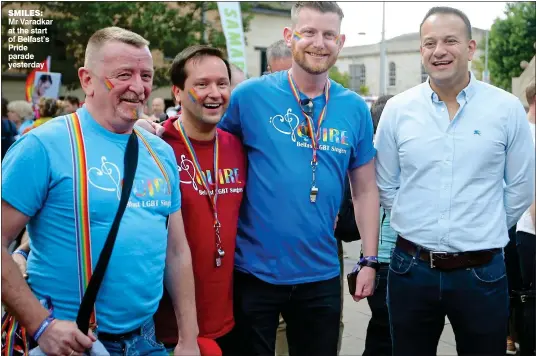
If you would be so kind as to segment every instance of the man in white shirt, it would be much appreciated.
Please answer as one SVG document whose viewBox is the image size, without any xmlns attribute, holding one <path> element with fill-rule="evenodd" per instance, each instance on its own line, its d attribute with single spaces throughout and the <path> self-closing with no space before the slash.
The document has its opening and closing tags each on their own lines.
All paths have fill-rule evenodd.
<svg viewBox="0 0 536 356">
<path fill-rule="evenodd" d="M 399 234 L 391 259 L 388 280 L 388 303 L 393 344 L 393 355 L 435 355 L 447 315 L 455 333 L 458 355 L 505 355 L 509 298 L 503 250 L 508 241 L 508 228 L 512 227 L 532 202 L 534 194 L 534 148 L 525 117 L 525 111 L 518 98 L 500 89 L 477 80 L 469 71 L 468 65 L 476 50 L 476 42 L 472 39 L 470 21 L 462 11 L 448 7 L 434 7 L 426 15 L 420 27 L 422 62 L 429 75 L 429 80 L 390 99 L 383 110 L 376 137 L 377 159 L 376 166 L 381 205 L 391 212 L 391 227 Z"/>
</svg>

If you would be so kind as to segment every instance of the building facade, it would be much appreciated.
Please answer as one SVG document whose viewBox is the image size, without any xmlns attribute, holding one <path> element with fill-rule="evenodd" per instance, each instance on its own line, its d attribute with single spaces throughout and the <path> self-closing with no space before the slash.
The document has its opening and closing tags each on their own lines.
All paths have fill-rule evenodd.
<svg viewBox="0 0 536 356">
<path fill-rule="evenodd" d="M 422 65 L 420 51 L 420 38 L 419 33 L 409 33 L 385 41 L 386 53 L 386 94 L 395 95 L 421 83 L 425 81 L 428 77 Z M 350 89 L 363 93 L 364 86 L 369 96 L 379 96 L 380 92 L 380 43 L 375 44 L 342 48 L 336 65 L 340 71 L 350 73 Z M 486 31 L 473 27 L 473 37 L 477 43 L 478 47 L 474 57 L 476 59 L 484 54 Z"/>
</svg>

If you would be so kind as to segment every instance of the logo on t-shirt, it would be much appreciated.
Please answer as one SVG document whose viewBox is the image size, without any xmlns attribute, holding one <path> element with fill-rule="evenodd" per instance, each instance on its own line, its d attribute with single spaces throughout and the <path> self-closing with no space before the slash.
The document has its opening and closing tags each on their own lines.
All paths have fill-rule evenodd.
<svg viewBox="0 0 536 356">
<path fill-rule="evenodd" d="M 164 179 L 160 177 L 149 178 L 136 178 L 133 183 L 131 196 L 141 199 L 139 202 L 128 202 L 127 207 L 132 207 L 136 208 L 145 207 L 171 206 L 170 193 Z M 121 172 L 115 163 L 109 161 L 105 156 L 101 156 L 101 167 L 90 167 L 88 170 L 88 181 L 93 187 L 106 192 L 114 193 L 119 201 L 120 200 L 122 188 L 123 180 L 121 176 Z M 166 195 L 166 199 L 160 199 L 165 197 Z"/>
<path fill-rule="evenodd" d="M 300 117 L 293 113 L 290 107 L 284 115 L 278 114 L 269 118 L 270 122 L 277 131 L 282 134 L 289 135 L 292 142 L 295 142 L 297 147 L 312 148 L 309 129 L 304 117 L 303 117 L 300 123 Z M 336 152 L 340 154 L 346 154 L 347 151 L 345 147 L 349 145 L 348 140 L 347 131 L 335 128 L 321 127 L 321 130 L 319 140 L 319 149 L 322 150 Z M 299 116 L 303 116 L 301 112 Z"/>
<path fill-rule="evenodd" d="M 217 176 L 216 178 L 211 170 L 202 171 L 201 173 L 206 179 L 210 187 L 215 185 L 215 179 L 218 179 L 219 190 L 218 194 L 238 193 L 242 193 L 243 187 L 231 188 L 223 186 L 231 184 L 243 186 L 243 183 L 240 179 L 238 168 L 219 168 Z M 193 163 L 186 155 L 182 154 L 178 166 L 179 175 L 181 184 L 192 185 L 193 189 L 199 193 L 199 195 L 206 195 L 207 193 Z M 184 176 L 179 174 L 184 171 L 187 177 L 186 180 Z M 213 189 L 209 194 L 213 195 Z"/>
</svg>

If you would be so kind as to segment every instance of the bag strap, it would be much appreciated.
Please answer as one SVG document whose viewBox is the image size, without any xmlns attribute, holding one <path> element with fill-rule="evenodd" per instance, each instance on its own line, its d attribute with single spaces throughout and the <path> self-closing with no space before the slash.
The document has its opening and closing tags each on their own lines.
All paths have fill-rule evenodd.
<svg viewBox="0 0 536 356">
<path fill-rule="evenodd" d="M 79 256 L 81 252 L 84 258 L 84 262 L 89 262 L 82 271 L 87 278 L 88 274 L 90 279 L 84 293 L 76 321 L 79 329 L 85 334 L 87 334 L 92 319 L 96 322 L 94 307 L 98 291 L 102 282 L 115 242 L 122 217 L 126 208 L 131 191 L 138 162 L 138 139 L 136 133 L 133 131 L 128 141 L 124 158 L 124 177 L 123 184 L 119 206 L 107 238 L 98 260 L 97 264 L 92 275 L 91 272 L 91 252 L 90 245 L 83 246 L 85 250 L 79 249 Z M 73 135 L 69 132 L 71 140 L 72 151 L 78 153 L 77 157 L 73 154 L 73 167 L 80 170 L 74 177 L 76 182 L 76 177 L 85 176 L 85 191 L 83 191 L 84 185 L 80 181 L 76 188 L 83 188 L 80 190 L 75 190 L 73 194 L 85 198 L 85 205 L 81 205 L 79 201 L 75 198 L 75 221 L 77 214 L 85 210 L 82 214 L 86 216 L 87 220 L 86 226 L 79 226 L 82 228 L 87 228 L 82 235 L 83 239 L 76 239 L 81 242 L 86 242 L 89 237 L 89 201 L 87 197 L 88 192 L 87 187 L 87 170 L 83 140 L 81 133 L 81 127 L 78 117 L 75 113 L 67 119 L 77 132 Z M 73 138 L 77 139 L 76 146 L 73 145 Z"/>
</svg>

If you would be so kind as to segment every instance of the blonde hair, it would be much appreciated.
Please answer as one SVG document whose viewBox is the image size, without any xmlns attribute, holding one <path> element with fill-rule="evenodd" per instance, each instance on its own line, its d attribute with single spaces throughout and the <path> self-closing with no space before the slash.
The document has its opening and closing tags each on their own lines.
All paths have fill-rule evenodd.
<svg viewBox="0 0 536 356">
<path fill-rule="evenodd" d="M 17 101 L 12 101 L 8 103 L 7 107 L 8 111 L 14 112 L 15 113 L 22 119 L 27 118 L 33 116 L 33 111 L 31 103 L 28 102 L 23 100 L 15 100 Z"/>
<path fill-rule="evenodd" d="M 99 51 L 105 44 L 112 41 L 116 41 L 140 48 L 149 46 L 149 41 L 148 41 L 140 35 L 128 30 L 118 27 L 106 27 L 95 32 L 90 38 L 86 47 L 84 64 L 85 68 L 91 66 L 94 62 L 95 53 Z"/>
</svg>

